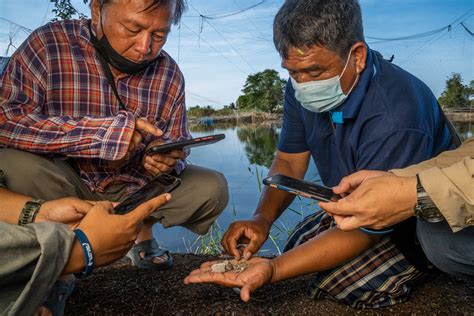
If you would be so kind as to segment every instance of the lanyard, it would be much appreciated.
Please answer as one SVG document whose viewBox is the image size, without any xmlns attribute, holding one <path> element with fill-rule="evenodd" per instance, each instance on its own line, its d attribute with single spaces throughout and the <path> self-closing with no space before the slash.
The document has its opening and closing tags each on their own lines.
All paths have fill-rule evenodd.
<svg viewBox="0 0 474 316">
<path fill-rule="evenodd" d="M 89 29 L 91 36 L 92 41 L 98 57 L 102 67 L 105 72 L 107 79 L 108 82 L 113 91 L 115 96 L 119 103 L 120 109 L 126 111 L 126 107 L 124 103 L 122 101 L 118 93 L 115 83 L 113 75 L 106 57 L 102 53 L 97 47 L 96 45 L 98 41 L 95 35 L 92 30 L 91 21 L 89 21 Z"/>
<path fill-rule="evenodd" d="M 115 95 L 119 103 L 121 111 L 122 110 L 126 110 L 126 106 L 125 105 L 122 101 L 119 95 L 117 90 L 112 72 L 108 63 L 102 53 L 96 49 L 101 64 L 106 74 L 107 80 Z"/>
</svg>

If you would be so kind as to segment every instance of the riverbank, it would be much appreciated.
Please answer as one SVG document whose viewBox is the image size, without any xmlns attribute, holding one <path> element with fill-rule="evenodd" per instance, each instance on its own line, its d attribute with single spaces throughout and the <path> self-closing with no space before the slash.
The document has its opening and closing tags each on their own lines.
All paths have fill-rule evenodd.
<svg viewBox="0 0 474 316">
<path fill-rule="evenodd" d="M 305 289 L 311 278 L 307 276 L 267 286 L 257 291 L 250 303 L 243 303 L 233 290 L 213 285 L 196 285 L 186 286 L 181 282 L 188 273 L 210 257 L 187 254 L 174 254 L 175 264 L 171 270 L 163 271 L 153 271 L 134 268 L 123 262 L 118 262 L 108 267 L 97 269 L 91 277 L 80 281 L 66 308 L 66 315 L 113 315 L 117 314 L 124 315 L 134 314 L 139 315 L 256 315 L 274 314 L 279 315 L 351 315 L 355 314 L 362 315 L 374 314 L 379 315 L 407 314 L 430 315 L 434 314 L 445 315 L 474 315 L 474 291 L 470 290 L 460 281 L 441 273 L 417 282 L 410 301 L 388 308 L 364 311 L 356 310 L 330 300 L 313 301 L 307 295 Z"/>
<path fill-rule="evenodd" d="M 446 116 L 453 122 L 474 122 L 474 112 L 446 112 Z"/>
<path fill-rule="evenodd" d="M 217 116 L 203 117 L 190 117 L 188 118 L 190 125 L 203 125 L 226 124 L 252 124 L 265 122 L 266 123 L 276 123 L 281 122 L 282 118 L 282 114 L 261 112 L 246 112 L 240 113 L 236 111 L 234 114 L 230 115 Z M 453 122 L 474 122 L 474 112 L 446 112 L 446 116 Z"/>
</svg>

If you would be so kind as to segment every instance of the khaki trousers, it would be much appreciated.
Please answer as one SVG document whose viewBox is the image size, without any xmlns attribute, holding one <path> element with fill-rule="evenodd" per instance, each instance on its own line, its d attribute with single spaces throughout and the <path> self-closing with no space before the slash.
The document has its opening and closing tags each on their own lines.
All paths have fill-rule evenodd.
<svg viewBox="0 0 474 316">
<path fill-rule="evenodd" d="M 65 197 L 76 197 L 88 200 L 98 200 L 121 201 L 125 198 L 124 194 L 127 184 L 109 186 L 103 194 L 91 192 L 74 169 L 65 160 L 38 155 L 27 152 L 7 148 L 0 150 L 0 169 L 5 173 L 6 185 L 9 190 L 22 194 L 46 200 L 50 200 Z M 172 199 L 165 205 L 152 214 L 165 227 L 182 226 L 198 234 L 205 234 L 213 223 L 225 208 L 228 202 L 228 188 L 226 179 L 222 174 L 216 171 L 194 165 L 188 165 L 180 176 L 182 183 L 172 193 Z"/>
</svg>

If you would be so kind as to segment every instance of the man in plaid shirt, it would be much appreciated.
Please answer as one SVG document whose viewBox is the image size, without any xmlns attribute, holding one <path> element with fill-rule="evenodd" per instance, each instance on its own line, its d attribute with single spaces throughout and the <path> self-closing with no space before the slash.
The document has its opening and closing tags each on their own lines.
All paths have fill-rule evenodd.
<svg viewBox="0 0 474 316">
<path fill-rule="evenodd" d="M 161 268 L 169 267 L 172 258 L 166 253 L 161 252 L 152 238 L 151 225 L 158 220 L 166 227 L 180 225 L 200 234 L 206 233 L 212 223 L 226 206 L 228 198 L 226 181 L 222 174 L 196 166 L 185 166 L 186 153 L 180 150 L 148 156 L 143 153 L 151 143 L 163 139 L 180 140 L 190 138 L 186 116 L 184 78 L 176 63 L 163 49 L 172 24 L 178 23 L 185 8 L 185 0 L 170 1 L 148 0 L 144 1 L 98 0 L 91 3 L 92 19 L 54 22 L 35 30 L 15 53 L 9 62 L 0 82 L 0 146 L 7 147 L 0 150 L 0 168 L 5 172 L 9 189 L 27 195 L 46 200 L 69 196 L 90 200 L 122 201 L 128 194 L 136 191 L 156 176 L 165 173 L 173 173 L 181 177 L 182 183 L 174 192 L 170 203 L 155 212 L 152 219 L 146 222 L 137 241 L 138 248 L 130 253 L 133 262 L 139 266 Z"/>
</svg>

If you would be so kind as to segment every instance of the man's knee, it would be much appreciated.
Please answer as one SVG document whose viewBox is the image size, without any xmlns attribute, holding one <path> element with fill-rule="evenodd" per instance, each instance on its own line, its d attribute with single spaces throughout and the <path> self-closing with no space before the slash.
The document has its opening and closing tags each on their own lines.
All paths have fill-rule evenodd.
<svg viewBox="0 0 474 316">
<path fill-rule="evenodd" d="M 417 234 L 423 249 L 429 261 L 442 271 L 462 278 L 474 280 L 474 245 L 468 241 L 474 237 L 474 228 L 468 228 L 463 231 L 457 233 L 453 233 L 446 222 L 436 223 L 429 223 L 419 220 L 417 226 Z"/>
<path fill-rule="evenodd" d="M 188 220 L 181 225 L 189 229 L 198 234 L 205 234 L 212 224 L 223 211 L 227 205 L 229 196 L 227 180 L 222 173 L 212 170 L 199 167 L 193 167 L 190 174 L 183 178 L 183 182 L 188 181 L 192 182 L 192 186 L 188 183 L 184 198 L 181 203 L 185 203 L 186 207 L 190 211 Z"/>
<path fill-rule="evenodd" d="M 194 197 L 198 203 L 204 206 L 207 206 L 210 211 L 217 217 L 225 208 L 228 202 L 228 186 L 227 181 L 225 177 L 222 173 L 216 171 L 212 171 L 207 173 L 203 178 L 201 184 L 196 186 L 196 191 L 192 193 Z"/>
<path fill-rule="evenodd" d="M 6 185 L 8 189 L 18 193 L 48 200 L 68 196 L 74 196 L 74 189 L 59 172 L 53 170 L 58 168 L 53 161 L 45 157 L 27 152 L 13 149 L 6 148 L 0 150 L 0 170 L 4 171 Z"/>
</svg>

